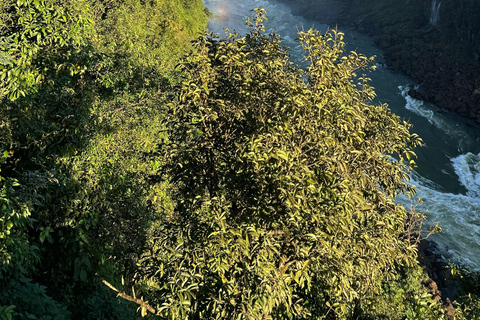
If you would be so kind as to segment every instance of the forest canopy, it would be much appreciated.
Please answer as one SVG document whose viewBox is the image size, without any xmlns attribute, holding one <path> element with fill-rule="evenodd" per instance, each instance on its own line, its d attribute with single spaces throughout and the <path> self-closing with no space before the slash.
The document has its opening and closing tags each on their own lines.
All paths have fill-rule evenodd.
<svg viewBox="0 0 480 320">
<path fill-rule="evenodd" d="M 416 260 L 416 245 L 410 219 L 419 216 L 394 203 L 397 194 L 414 192 L 407 179 L 420 138 L 409 132 L 410 125 L 392 113 L 385 104 L 373 104 L 374 92 L 363 73 L 371 68 L 372 58 L 344 50 L 343 34 L 332 29 L 325 34 L 312 30 L 298 33 L 308 66 L 303 69 L 292 63 L 279 35 L 264 32 L 265 11 L 256 9 L 247 35 L 230 34 L 225 40 L 204 32 L 208 14 L 201 2 L 168 0 L 82 1 L 0 0 L 0 148 L 0 319 L 132 319 L 142 316 L 150 318 L 189 319 L 445 319 L 444 313 L 419 282 L 425 277 Z"/>
</svg>

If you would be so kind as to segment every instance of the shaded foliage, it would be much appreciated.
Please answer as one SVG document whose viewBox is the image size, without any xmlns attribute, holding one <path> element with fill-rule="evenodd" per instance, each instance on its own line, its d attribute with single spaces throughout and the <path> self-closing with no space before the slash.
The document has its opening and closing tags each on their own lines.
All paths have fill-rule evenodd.
<svg viewBox="0 0 480 320">
<path fill-rule="evenodd" d="M 71 319 L 71 314 L 64 305 L 63 306 L 46 294 L 46 287 L 37 283 L 32 283 L 30 279 L 22 278 L 22 277 L 17 280 L 11 280 L 0 289 L 0 300 L 16 306 L 14 310 L 15 319 L 31 319 L 48 320 L 52 319 L 59 320 L 64 320 Z"/>
<path fill-rule="evenodd" d="M 41 286 L 46 285 L 53 299 L 73 309 L 73 318 L 103 317 L 116 318 L 127 309 L 113 309 L 111 314 L 79 312 L 75 305 L 97 305 L 110 298 L 97 293 L 95 273 L 110 279 L 134 272 L 135 262 L 148 236 L 147 231 L 155 215 L 151 198 L 163 192 L 162 186 L 157 186 L 149 180 L 149 170 L 158 166 L 149 154 L 161 135 L 160 123 L 154 121 L 159 109 L 152 106 L 163 104 L 163 91 L 175 79 L 172 70 L 179 58 L 190 46 L 189 40 L 206 26 L 207 14 L 201 1 L 96 1 L 92 0 L 70 1 L 5 0 L 0 2 L 0 110 L 1 190 L 0 243 L 2 286 L 9 278 L 30 277 Z M 16 303 L 2 298 L 1 303 Z M 22 298 L 28 300 L 28 288 Z"/>
</svg>

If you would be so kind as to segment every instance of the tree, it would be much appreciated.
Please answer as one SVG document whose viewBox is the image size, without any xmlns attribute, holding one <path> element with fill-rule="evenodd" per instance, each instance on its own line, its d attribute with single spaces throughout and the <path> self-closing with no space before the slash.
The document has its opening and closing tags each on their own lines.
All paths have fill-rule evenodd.
<svg viewBox="0 0 480 320">
<path fill-rule="evenodd" d="M 85 44 L 84 31 L 92 21 L 77 12 L 77 16 L 70 10 L 51 1 L 20 0 L 15 3 L 10 0 L 4 0 L 0 5 L 0 80 L 0 99 L 7 95 L 9 99 L 14 100 L 29 93 L 34 92 L 38 89 L 38 85 L 50 74 L 57 72 L 66 72 L 74 75 L 84 70 L 78 61 L 72 60 L 73 53 Z"/>
<path fill-rule="evenodd" d="M 393 202 L 399 193 L 414 192 L 407 182 L 414 147 L 422 143 L 417 135 L 409 133 L 410 125 L 402 121 L 383 104 L 369 104 L 375 95 L 366 78 L 357 76 L 356 71 L 368 69 L 372 59 L 354 52 L 344 55 L 343 34 L 332 30 L 324 34 L 312 30 L 299 32 L 299 40 L 305 50 L 308 67 L 304 70 L 290 62 L 288 53 L 275 33 L 265 34 L 263 25 L 264 11 L 256 9 L 256 20 L 248 23 L 252 31 L 243 38 L 234 33 L 221 42 L 211 37 L 200 38 L 196 43 L 194 51 L 181 67 L 185 77 L 173 102 L 167 123 L 169 141 L 160 144 L 159 154 L 166 154 L 163 174 L 171 180 L 171 197 L 177 201 L 174 210 L 166 210 L 162 224 L 155 229 L 155 240 L 149 253 L 145 254 L 137 276 L 152 304 L 156 303 L 159 313 L 170 318 L 220 319 L 309 318 L 345 318 L 353 313 L 366 296 L 381 291 L 380 282 L 395 278 L 398 266 L 415 266 L 416 249 L 403 234 L 407 217 L 405 208 Z"/>
<path fill-rule="evenodd" d="M 153 220 L 154 205 L 148 198 L 153 193 L 157 195 L 162 192 L 160 187 L 150 189 L 149 170 L 153 170 L 150 152 L 156 145 L 158 136 L 162 135 L 154 103 L 161 100 L 162 92 L 172 79 L 172 70 L 181 55 L 189 48 L 191 39 L 205 28 L 208 17 L 200 0 L 188 1 L 158 0 L 151 1 L 129 0 L 123 1 L 69 0 L 0 0 L 0 273 L 0 287 L 5 289 L 0 295 L 0 305 L 16 305 L 14 317 L 26 312 L 35 313 L 21 301 L 33 301 L 33 296 L 23 295 L 32 287 L 23 281 L 26 276 L 35 283 L 48 286 L 48 294 L 71 310 L 75 318 L 106 318 L 112 309 L 112 318 L 122 313 L 114 294 L 100 282 L 96 274 L 109 280 L 121 274 L 127 278 L 136 264 L 137 252 L 141 252 L 147 235 L 144 231 Z M 123 318 L 133 319 L 126 313 Z"/>
</svg>

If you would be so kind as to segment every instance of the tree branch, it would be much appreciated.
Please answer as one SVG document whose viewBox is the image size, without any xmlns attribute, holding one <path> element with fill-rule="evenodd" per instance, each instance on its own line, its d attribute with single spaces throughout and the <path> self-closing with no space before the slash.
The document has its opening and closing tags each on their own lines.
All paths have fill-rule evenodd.
<svg viewBox="0 0 480 320">
<path fill-rule="evenodd" d="M 111 284 L 104 279 L 101 278 L 102 282 L 108 287 L 114 291 L 117 292 L 117 296 L 119 296 L 129 301 L 131 301 L 139 305 L 147 310 L 153 314 L 159 316 L 154 308 L 142 300 L 137 298 L 135 298 L 122 292 L 121 292 L 117 289 Z"/>
</svg>

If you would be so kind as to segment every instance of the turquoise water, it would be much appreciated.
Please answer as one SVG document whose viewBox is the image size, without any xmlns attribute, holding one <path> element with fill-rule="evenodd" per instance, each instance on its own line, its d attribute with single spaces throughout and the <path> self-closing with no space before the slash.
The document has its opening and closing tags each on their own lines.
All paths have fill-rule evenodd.
<svg viewBox="0 0 480 320">
<path fill-rule="evenodd" d="M 393 112 L 413 124 L 413 131 L 423 139 L 425 146 L 415 150 L 418 156 L 416 169 L 411 175 L 411 181 L 418 189 L 417 196 L 423 200 L 422 204 L 416 205 L 417 211 L 424 212 L 428 218 L 427 226 L 436 221 L 440 222 L 443 232 L 430 237 L 439 245 L 439 250 L 446 258 L 480 272 L 480 128 L 469 125 L 467 120 L 457 115 L 442 111 L 433 105 L 414 99 L 407 94 L 409 89 L 415 85 L 411 80 L 404 76 L 389 70 L 385 65 L 381 50 L 375 47 L 371 38 L 360 34 L 352 30 L 339 30 L 344 32 L 348 50 L 353 50 L 370 56 L 375 55 L 377 70 L 369 74 L 377 95 L 376 100 L 388 104 Z M 284 39 L 284 45 L 290 47 L 290 53 L 294 62 L 301 62 L 303 55 L 302 49 L 295 41 L 298 30 L 314 27 L 321 31 L 326 31 L 329 26 L 292 15 L 288 6 L 272 0 L 204 0 L 204 3 L 214 16 L 209 23 L 209 29 L 224 36 L 224 26 L 231 31 L 235 30 L 242 35 L 249 31 L 245 24 L 247 17 L 252 17 L 252 8 L 264 8 L 267 13 L 266 29 L 272 29 Z M 398 202 L 408 207 L 417 201 L 403 196 L 398 198 Z"/>
</svg>

